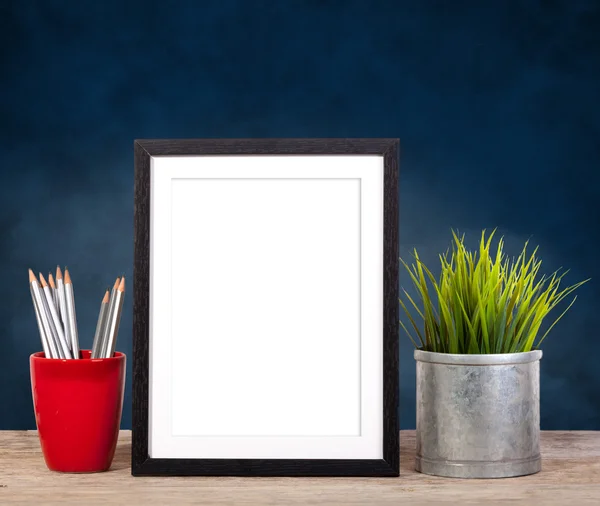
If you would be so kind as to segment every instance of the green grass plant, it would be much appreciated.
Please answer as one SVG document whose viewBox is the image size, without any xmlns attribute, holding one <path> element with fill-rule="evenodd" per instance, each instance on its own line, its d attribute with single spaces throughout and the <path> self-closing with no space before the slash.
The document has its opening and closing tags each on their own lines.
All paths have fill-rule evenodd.
<svg viewBox="0 0 600 506">
<path fill-rule="evenodd" d="M 440 353 L 463 354 L 489 354 L 525 352 L 538 349 L 550 331 L 575 302 L 576 296 L 540 337 L 540 329 L 545 319 L 552 310 L 574 291 L 588 280 L 560 289 L 561 281 L 568 271 L 559 270 L 548 276 L 539 276 L 541 261 L 536 256 L 538 248 L 527 254 L 528 241 L 517 258 L 510 258 L 503 252 L 504 242 L 500 237 L 495 252 L 491 251 L 491 245 L 495 230 L 487 236 L 483 230 L 477 251 L 469 251 L 465 246 L 463 237 L 452 231 L 453 238 L 451 250 L 440 256 L 441 268 L 439 279 L 435 278 L 414 249 L 414 263 L 410 265 L 401 259 L 418 294 L 417 302 L 403 289 L 404 302 L 400 297 L 400 303 L 415 334 L 400 320 L 401 325 L 417 349 Z M 421 329 L 415 320 L 417 315 L 423 322 Z"/>
</svg>

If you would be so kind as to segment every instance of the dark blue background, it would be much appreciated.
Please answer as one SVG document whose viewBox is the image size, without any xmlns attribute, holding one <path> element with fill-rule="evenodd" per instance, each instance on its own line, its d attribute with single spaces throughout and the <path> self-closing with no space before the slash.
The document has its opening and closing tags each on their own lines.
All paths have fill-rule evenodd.
<svg viewBox="0 0 600 506">
<path fill-rule="evenodd" d="M 402 143 L 400 205 L 401 255 L 414 246 L 431 263 L 449 244 L 451 226 L 465 232 L 471 244 L 483 228 L 499 227 L 513 255 L 528 237 L 539 246 L 546 273 L 563 266 L 572 268 L 567 281 L 594 278 L 579 291 L 579 300 L 546 340 L 542 365 L 542 429 L 600 429 L 599 245 L 600 93 L 600 3 L 592 1 L 445 1 L 235 1 L 199 2 L 17 0 L 0 4 L 0 133 L 1 203 L 0 230 L 0 429 L 34 429 L 27 356 L 40 348 L 27 282 L 27 267 L 46 272 L 60 263 L 68 265 L 74 277 L 82 345 L 90 346 L 102 292 L 122 271 L 131 281 L 133 249 L 133 139 L 138 138 L 229 137 L 399 137 Z M 401 335 L 401 427 L 414 428 L 414 365 L 409 339 Z M 118 348 L 131 353 L 132 299 L 127 297 Z M 129 374 L 123 420 L 126 429 L 131 423 Z"/>
</svg>

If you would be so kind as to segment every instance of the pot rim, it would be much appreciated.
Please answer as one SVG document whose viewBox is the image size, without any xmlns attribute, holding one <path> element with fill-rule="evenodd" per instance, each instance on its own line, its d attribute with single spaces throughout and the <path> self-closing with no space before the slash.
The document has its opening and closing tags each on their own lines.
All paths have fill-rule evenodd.
<svg viewBox="0 0 600 506">
<path fill-rule="evenodd" d="M 424 362 L 451 365 L 462 365 L 477 366 L 498 365 L 521 364 L 535 362 L 541 359 L 543 354 L 541 350 L 534 350 L 526 352 L 495 354 L 452 354 L 432 352 L 416 349 L 414 352 L 414 359 L 418 362 Z"/>
</svg>

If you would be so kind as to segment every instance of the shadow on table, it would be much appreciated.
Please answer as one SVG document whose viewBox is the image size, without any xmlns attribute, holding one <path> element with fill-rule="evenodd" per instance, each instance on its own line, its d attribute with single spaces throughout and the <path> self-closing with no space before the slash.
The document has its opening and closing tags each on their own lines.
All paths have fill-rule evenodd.
<svg viewBox="0 0 600 506">
<path fill-rule="evenodd" d="M 132 446 L 130 441 L 126 443 L 121 443 L 117 446 L 111 467 L 109 472 L 122 470 L 131 467 L 131 456 Z"/>
</svg>

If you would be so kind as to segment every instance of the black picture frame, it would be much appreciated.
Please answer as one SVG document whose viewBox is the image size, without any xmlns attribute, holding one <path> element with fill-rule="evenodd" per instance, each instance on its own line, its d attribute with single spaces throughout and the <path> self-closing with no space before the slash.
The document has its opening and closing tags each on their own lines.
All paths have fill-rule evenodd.
<svg viewBox="0 0 600 506">
<path fill-rule="evenodd" d="M 135 177 L 133 316 L 133 338 L 132 475 L 137 476 L 362 476 L 393 477 L 399 475 L 399 438 L 398 405 L 399 394 L 398 357 L 398 172 L 399 139 L 285 139 L 202 139 L 138 140 L 134 141 Z M 383 459 L 357 459 L 171 459 L 150 458 L 148 453 L 149 421 L 149 338 L 150 242 L 151 156 L 176 156 L 179 155 L 381 155 L 384 161 L 383 232 L 383 423 Z"/>
</svg>

